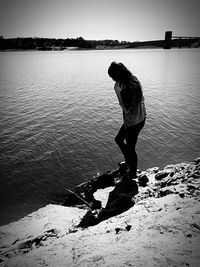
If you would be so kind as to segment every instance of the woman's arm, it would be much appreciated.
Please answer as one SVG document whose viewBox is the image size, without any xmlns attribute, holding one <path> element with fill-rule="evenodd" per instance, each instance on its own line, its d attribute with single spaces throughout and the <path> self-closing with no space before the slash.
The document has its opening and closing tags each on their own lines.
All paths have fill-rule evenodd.
<svg viewBox="0 0 200 267">
<path fill-rule="evenodd" d="M 126 108 L 123 102 L 121 95 L 121 91 L 123 88 L 118 84 L 120 83 L 116 82 L 114 88 L 115 91 L 119 101 L 119 104 L 124 112 L 127 113 L 130 111 L 130 107 L 129 109 Z"/>
</svg>

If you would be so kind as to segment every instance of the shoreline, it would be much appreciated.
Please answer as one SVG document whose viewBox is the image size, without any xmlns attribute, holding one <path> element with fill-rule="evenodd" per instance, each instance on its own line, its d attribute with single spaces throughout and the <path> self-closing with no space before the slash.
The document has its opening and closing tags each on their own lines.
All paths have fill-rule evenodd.
<svg viewBox="0 0 200 267">
<path fill-rule="evenodd" d="M 167 50 L 162 48 L 164 47 L 150 46 L 142 46 L 140 47 L 108 47 L 90 48 L 92 49 L 85 48 L 71 47 L 60 49 L 59 48 L 53 49 L 10 49 L 0 50 L 0 52 L 38 52 L 54 52 L 71 51 L 94 51 L 113 50 L 129 50 L 133 49 L 133 50 L 152 49 L 158 49 Z M 200 48 L 200 47 L 180 47 L 182 48 L 177 47 L 173 47 L 169 50 L 179 49 L 177 50 L 184 49 L 196 49 Z"/>
<path fill-rule="evenodd" d="M 48 205 L 15 222 L 0 227 L 1 236 L 0 255 L 0 266 L 67 266 L 79 266 L 83 265 L 90 266 L 133 266 L 148 266 L 163 266 L 167 265 L 174 266 L 197 266 L 200 262 L 200 249 L 198 245 L 200 240 L 200 212 L 199 208 L 200 196 L 200 157 L 189 163 L 170 164 L 161 170 L 157 167 L 150 168 L 145 171 L 140 172 L 138 180 L 131 183 L 131 189 L 129 193 L 124 192 L 124 187 L 120 187 L 125 170 L 123 165 L 115 170 L 96 177 L 74 188 L 73 195 L 69 192 L 63 205 Z M 120 207 L 120 203 L 126 204 Z M 120 189 L 116 193 L 116 188 Z M 78 194 L 79 198 L 74 194 Z"/>
</svg>

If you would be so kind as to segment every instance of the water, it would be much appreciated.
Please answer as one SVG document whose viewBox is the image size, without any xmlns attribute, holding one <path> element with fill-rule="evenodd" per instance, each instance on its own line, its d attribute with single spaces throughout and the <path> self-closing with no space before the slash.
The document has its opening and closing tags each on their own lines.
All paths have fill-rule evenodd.
<svg viewBox="0 0 200 267">
<path fill-rule="evenodd" d="M 72 188 L 76 185 L 100 173 L 117 168 L 117 163 L 123 159 L 119 150 L 114 141 L 114 137 L 121 126 L 122 120 L 121 110 L 113 89 L 113 81 L 107 76 L 107 68 L 113 60 L 122 61 L 139 78 L 143 86 L 148 117 L 146 124 L 140 135 L 137 146 L 140 170 L 155 166 L 163 167 L 168 164 L 192 160 L 199 155 L 200 135 L 200 77 L 199 73 L 200 61 L 200 49 L 146 50 L 134 50 L 129 50 L 37 52 L 0 52 L 0 125 L 1 129 L 0 136 L 0 176 L 1 186 L 0 190 L 1 206 L 0 223 L 4 224 L 17 219 L 53 201 L 62 195 L 66 188 Z"/>
</svg>

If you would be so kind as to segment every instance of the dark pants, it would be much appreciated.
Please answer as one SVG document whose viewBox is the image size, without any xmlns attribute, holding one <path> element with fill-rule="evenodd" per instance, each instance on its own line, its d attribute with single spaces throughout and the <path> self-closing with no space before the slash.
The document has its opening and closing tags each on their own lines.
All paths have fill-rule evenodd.
<svg viewBox="0 0 200 267">
<path fill-rule="evenodd" d="M 138 159 L 136 151 L 136 145 L 139 133 L 144 126 L 145 122 L 145 120 L 138 124 L 130 127 L 125 128 L 124 123 L 115 138 L 115 140 L 122 152 L 124 156 L 126 164 L 130 167 L 130 173 L 132 177 L 136 177 L 137 167 Z"/>
</svg>

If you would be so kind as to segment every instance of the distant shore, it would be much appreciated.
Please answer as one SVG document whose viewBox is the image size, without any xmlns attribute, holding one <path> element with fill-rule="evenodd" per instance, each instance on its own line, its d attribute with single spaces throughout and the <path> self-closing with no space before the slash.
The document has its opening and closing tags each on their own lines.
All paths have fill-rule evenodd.
<svg viewBox="0 0 200 267">
<path fill-rule="evenodd" d="M 50 38 L 30 37 L 26 37 L 10 38 L 6 39 L 2 36 L 0 36 L 0 50 L 12 50 L 12 51 L 16 49 L 29 50 L 29 49 L 47 51 L 51 50 L 56 51 L 61 51 L 66 49 L 71 50 L 92 50 L 123 49 L 132 48 L 136 49 L 141 48 L 161 48 L 165 49 L 176 48 L 193 48 L 200 47 L 200 40 L 198 37 L 192 38 L 183 37 L 178 39 L 174 39 L 170 40 L 170 45 L 164 40 L 139 41 L 129 42 L 131 41 L 122 41 L 106 39 L 104 40 L 85 40 L 83 37 L 62 39 Z"/>
</svg>

